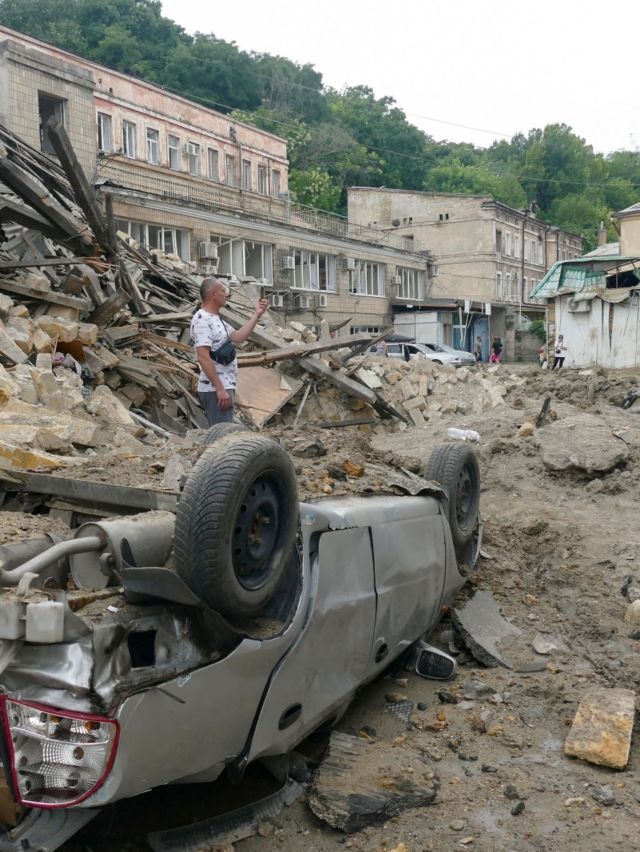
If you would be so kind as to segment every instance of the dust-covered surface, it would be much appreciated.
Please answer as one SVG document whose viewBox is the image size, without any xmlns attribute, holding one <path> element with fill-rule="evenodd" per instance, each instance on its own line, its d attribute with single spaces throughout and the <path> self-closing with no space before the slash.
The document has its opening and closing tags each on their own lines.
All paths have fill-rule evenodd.
<svg viewBox="0 0 640 852">
<path fill-rule="evenodd" d="M 424 426 L 400 430 L 390 424 L 334 429 L 275 427 L 269 432 L 291 451 L 304 500 L 332 494 L 389 490 L 393 471 L 400 467 L 419 473 L 432 448 L 445 439 L 448 426 L 476 429 L 482 437 L 477 449 L 482 475 L 481 506 L 485 521 L 484 557 L 455 603 L 459 607 L 478 590 L 489 590 L 521 635 L 500 649 L 513 667 L 485 668 L 454 644 L 450 618 L 445 618 L 433 641 L 458 650 L 459 674 L 450 682 L 427 681 L 400 670 L 365 688 L 337 727 L 343 732 L 364 738 L 374 760 L 379 742 L 398 756 L 387 777 L 380 776 L 381 789 L 420 760 L 440 784 L 435 802 L 347 836 L 318 821 L 303 800 L 293 805 L 255 836 L 235 845 L 242 852 L 357 849 L 411 852 L 465 848 L 480 850 L 615 850 L 636 848 L 640 811 L 639 740 L 633 739 L 628 767 L 617 772 L 563 756 L 564 741 L 581 698 L 593 686 L 620 686 L 637 690 L 640 685 L 640 626 L 624 620 L 632 599 L 640 598 L 637 521 L 640 472 L 640 409 L 618 407 L 627 391 L 639 385 L 640 371 L 565 371 L 555 374 L 529 367 L 502 367 L 489 381 L 504 390 L 488 391 L 473 371 L 428 393 Z M 152 828 L 171 810 L 162 791 L 121 806 L 132 818 L 119 848 L 144 849 L 144 835 L 133 823 Z M 129 464 L 127 484 L 161 483 L 165 464 L 174 451 L 196 458 L 198 449 L 167 444 L 152 457 Z M 103 822 L 97 822 L 64 849 L 111 849 Z M 409 724 L 388 710 L 390 692 L 399 693 L 413 704 Z M 539 429 L 534 425 L 546 396 L 552 397 L 550 416 Z M 99 460 L 91 476 L 107 482 L 115 470 Z M 190 794 L 175 790 L 171 800 L 177 815 Z M 228 808 L 247 794 L 224 786 Z M 166 804 L 154 823 L 154 809 L 162 795 Z M 447 411 L 428 406 L 447 397 Z M 208 816 L 205 805 L 199 804 L 198 818 Z M 480 387 L 483 401 L 473 406 Z"/>
</svg>

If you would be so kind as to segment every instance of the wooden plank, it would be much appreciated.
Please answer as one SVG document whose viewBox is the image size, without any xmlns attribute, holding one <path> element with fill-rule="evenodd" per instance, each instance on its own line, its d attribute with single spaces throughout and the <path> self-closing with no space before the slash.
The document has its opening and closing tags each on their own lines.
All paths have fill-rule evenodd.
<svg viewBox="0 0 640 852">
<path fill-rule="evenodd" d="M 46 257 L 39 259 L 26 260 L 4 261 L 0 262 L 0 271 L 8 270 L 46 266 L 69 266 L 86 262 L 86 257 Z"/>
<path fill-rule="evenodd" d="M 4 197 L 0 202 L 0 221 L 10 221 L 21 225 L 26 228 L 37 229 L 44 235 L 58 241 L 60 240 L 60 233 L 52 226 L 50 222 L 34 210 L 27 206 L 21 201 L 15 201 Z"/>
<path fill-rule="evenodd" d="M 92 308 L 92 304 L 89 299 L 82 297 L 75 297 L 53 290 L 41 291 L 20 282 L 13 281 L 0 277 L 0 290 L 10 293 L 19 295 L 28 299 L 34 299 L 50 303 L 71 307 L 79 311 L 87 311 Z"/>
<path fill-rule="evenodd" d="M 130 302 L 130 295 L 123 290 L 116 290 L 116 292 L 110 296 L 90 314 L 88 321 L 98 326 L 104 326 L 121 310 Z"/>
<path fill-rule="evenodd" d="M 12 471 L 7 490 L 16 490 L 15 479 L 21 479 L 20 491 L 59 497 L 76 502 L 148 510 L 156 509 L 160 510 L 175 511 L 179 497 L 176 492 L 154 490 L 129 486 L 122 486 L 88 480 L 73 479 L 46 474 L 24 473 L 20 471 Z M 4 481 L 1 474 L 0 481 Z"/>
<path fill-rule="evenodd" d="M 238 353 L 238 367 L 262 365 L 283 360 L 298 359 L 302 357 L 349 346 L 368 345 L 372 339 L 371 335 L 354 335 L 346 342 L 342 340 L 321 341 L 299 346 L 293 346 L 281 347 L 264 352 L 254 353 Z"/>
<path fill-rule="evenodd" d="M 324 429 L 343 428 L 343 427 L 367 425 L 375 425 L 378 421 L 372 418 L 360 418 L 356 419 L 337 421 L 323 421 L 314 423 L 314 425 Z"/>
<path fill-rule="evenodd" d="M 250 367 L 241 371 L 238 375 L 238 385 L 236 395 L 236 404 L 250 419 L 255 426 L 261 429 L 270 418 L 281 409 L 283 405 L 295 395 L 303 385 L 302 381 L 282 374 L 277 370 L 264 367 Z M 283 389 L 282 384 L 283 378 L 289 387 Z"/>
</svg>

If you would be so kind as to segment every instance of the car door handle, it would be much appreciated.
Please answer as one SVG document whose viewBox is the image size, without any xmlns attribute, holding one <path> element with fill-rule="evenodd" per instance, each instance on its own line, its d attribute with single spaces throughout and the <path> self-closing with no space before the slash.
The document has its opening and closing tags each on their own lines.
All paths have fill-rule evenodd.
<svg viewBox="0 0 640 852">
<path fill-rule="evenodd" d="M 284 730 L 295 722 L 300 717 L 302 710 L 302 706 L 299 702 L 292 705 L 283 712 L 279 720 L 278 726 L 279 730 Z"/>
</svg>

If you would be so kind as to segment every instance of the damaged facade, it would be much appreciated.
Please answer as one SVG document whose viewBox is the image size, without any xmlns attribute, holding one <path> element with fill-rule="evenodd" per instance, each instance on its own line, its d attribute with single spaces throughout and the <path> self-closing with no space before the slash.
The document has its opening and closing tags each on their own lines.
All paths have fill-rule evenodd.
<svg viewBox="0 0 640 852">
<path fill-rule="evenodd" d="M 473 341 L 480 335 L 485 342 L 485 359 L 488 358 L 488 341 L 494 334 L 504 339 L 507 358 L 516 356 L 516 331 L 520 314 L 532 319 L 541 318 L 543 307 L 531 299 L 530 294 L 550 266 L 557 261 L 579 256 L 582 252 L 582 239 L 538 220 L 533 212 L 516 210 L 489 197 L 403 190 L 355 187 L 349 189 L 349 220 L 362 226 L 382 228 L 388 233 L 410 239 L 418 249 L 428 245 L 437 258 L 437 273 L 429 300 L 425 304 L 417 300 L 411 307 L 398 305 L 396 325 L 411 329 L 418 340 L 431 340 L 453 345 L 457 348 L 473 348 Z"/>
<path fill-rule="evenodd" d="M 566 365 L 576 367 L 599 366 L 617 368 L 631 367 L 640 363 L 640 342 L 637 335 L 640 325 L 640 204 L 636 204 L 616 214 L 620 230 L 620 242 L 606 244 L 602 238 L 597 249 L 579 258 L 561 260 L 551 268 L 533 293 L 536 298 L 547 300 L 546 315 L 549 346 L 559 334 L 563 335 L 567 350 Z"/>
<path fill-rule="evenodd" d="M 354 224 L 343 217 L 295 204 L 289 197 L 286 141 L 147 83 L 106 68 L 0 26 L 0 121 L 35 147 L 51 151 L 44 126 L 52 114 L 61 119 L 89 179 L 112 197 L 117 226 L 141 243 L 179 257 L 197 267 L 237 279 L 250 277 L 266 288 L 273 309 L 285 320 L 294 319 L 315 327 L 323 317 L 336 326 L 346 323 L 345 332 L 378 331 L 392 323 L 392 306 L 396 301 L 425 302 L 431 292 L 433 259 L 427 250 L 402 236 Z"/>
</svg>

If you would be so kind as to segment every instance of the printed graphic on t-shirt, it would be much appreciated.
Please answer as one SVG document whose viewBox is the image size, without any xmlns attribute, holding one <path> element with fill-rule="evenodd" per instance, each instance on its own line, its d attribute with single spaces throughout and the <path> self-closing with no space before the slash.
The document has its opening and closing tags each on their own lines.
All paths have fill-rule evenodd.
<svg viewBox="0 0 640 852">
<path fill-rule="evenodd" d="M 217 349 L 227 340 L 227 336 L 233 332 L 233 328 L 216 315 L 201 309 L 196 312 L 192 320 L 190 329 L 192 342 L 195 347 L 206 346 L 213 350 Z M 227 365 L 215 364 L 216 371 L 224 387 L 229 390 L 235 390 L 237 383 L 237 360 Z M 213 387 L 202 369 L 199 376 L 198 392 L 214 391 Z"/>
</svg>

